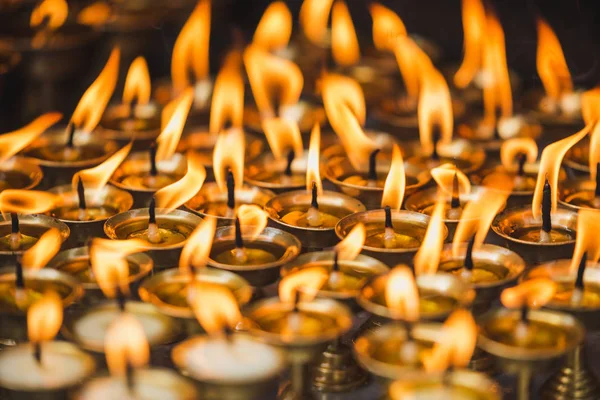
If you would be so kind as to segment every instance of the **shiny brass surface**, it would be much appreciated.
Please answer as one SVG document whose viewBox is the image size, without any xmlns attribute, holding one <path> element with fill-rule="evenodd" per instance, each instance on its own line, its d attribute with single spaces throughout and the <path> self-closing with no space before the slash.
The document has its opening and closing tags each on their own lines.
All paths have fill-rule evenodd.
<svg viewBox="0 0 600 400">
<path fill-rule="evenodd" d="M 24 180 L 17 185 L 11 185 L 4 188 L 17 189 L 33 189 L 39 185 L 42 180 L 43 176 L 42 170 L 37 163 L 32 160 L 17 156 L 9 159 L 0 164 L 0 174 L 8 174 L 13 171 L 22 175 L 23 175 Z"/>
<path fill-rule="evenodd" d="M 64 242 L 70 237 L 70 228 L 63 222 L 45 215 L 39 214 L 24 215 L 19 215 L 20 232 L 33 237 L 38 238 L 49 229 L 54 228 L 58 229 L 61 235 L 61 240 Z M 4 215 L 0 213 L 0 237 L 3 237 L 11 233 L 11 218 L 9 214 Z M 24 250 L 0 250 L 0 260 L 5 260 L 22 254 Z"/>
</svg>

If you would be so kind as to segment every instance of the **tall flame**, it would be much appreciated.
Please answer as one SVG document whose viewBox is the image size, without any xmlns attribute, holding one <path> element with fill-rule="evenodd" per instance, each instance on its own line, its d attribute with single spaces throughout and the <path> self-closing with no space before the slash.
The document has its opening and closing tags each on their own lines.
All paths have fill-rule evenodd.
<svg viewBox="0 0 600 400">
<path fill-rule="evenodd" d="M 66 0 L 44 0 L 37 6 L 33 10 L 30 17 L 30 26 L 33 28 L 40 26 L 43 22 L 47 20 L 46 29 L 55 30 L 61 27 L 66 20 L 69 12 Z"/>
<path fill-rule="evenodd" d="M 268 214 L 260 207 L 256 205 L 240 205 L 237 210 L 236 214 L 239 219 L 243 236 L 249 236 L 251 241 L 256 239 L 266 227 L 268 222 Z"/>
<path fill-rule="evenodd" d="M 168 159 L 175 154 L 182 133 L 193 101 L 194 92 L 192 88 L 186 88 L 181 95 L 170 102 L 163 111 L 163 117 L 169 114 L 168 122 L 164 126 L 160 134 L 156 140 L 158 144 L 157 148 L 156 159 L 160 161 Z"/>
<path fill-rule="evenodd" d="M 188 302 L 200 324 L 209 335 L 216 335 L 221 333 L 227 327 L 233 330 L 242 319 L 238 304 L 234 295 L 228 288 L 215 283 L 199 282 L 192 282 L 188 289 Z"/>
<path fill-rule="evenodd" d="M 406 184 L 406 178 L 404 165 L 401 151 L 398 145 L 394 144 L 393 146 L 392 159 L 391 165 L 384 186 L 381 204 L 382 208 L 388 206 L 395 210 L 399 210 L 403 202 Z"/>
<path fill-rule="evenodd" d="M 42 191 L 15 189 L 8 189 L 0 192 L 0 210 L 4 216 L 5 213 L 11 213 L 34 214 L 46 212 L 54 207 L 60 199 L 60 197 L 51 193 Z"/>
<path fill-rule="evenodd" d="M 546 92 L 547 96 L 557 101 L 564 95 L 572 92 L 573 86 L 570 73 L 559 41 L 552 29 L 547 22 L 538 17 L 537 24 L 538 44 L 536 58 L 537 71 Z"/>
<path fill-rule="evenodd" d="M 546 178 L 549 181 L 552 191 L 551 195 L 552 213 L 556 211 L 558 197 L 557 188 L 561 163 L 567 151 L 584 137 L 590 130 L 593 125 L 588 125 L 577 133 L 566 138 L 555 142 L 549 145 L 543 150 L 540 161 L 540 165 L 535 188 L 532 204 L 532 215 L 536 218 L 541 217 L 541 208 L 543 193 L 543 189 Z"/>
<path fill-rule="evenodd" d="M 27 312 L 27 328 L 29 340 L 34 343 L 39 343 L 52 340 L 58 333 L 62 324 L 63 318 L 63 306 L 61 298 L 55 291 L 48 291 L 38 300 L 33 303 L 29 308 Z"/>
<path fill-rule="evenodd" d="M 287 150 L 293 150 L 296 158 L 301 157 L 303 152 L 303 146 L 301 134 L 297 123 L 288 119 L 282 118 L 271 118 L 263 120 L 262 124 L 263 130 L 275 158 L 280 159 L 284 158 Z"/>
<path fill-rule="evenodd" d="M 592 123 L 597 122 L 600 118 L 600 87 L 598 87 L 585 91 L 581 96 L 581 110 L 582 116 L 586 125 Z"/>
<path fill-rule="evenodd" d="M 591 180 L 596 181 L 597 166 L 600 162 L 600 123 L 596 122 L 590 134 L 589 153 L 589 162 L 590 176 Z"/>
<path fill-rule="evenodd" d="M 397 14 L 388 8 L 378 3 L 372 3 L 369 7 L 373 22 L 372 32 L 374 45 L 379 50 L 392 51 L 394 47 L 397 37 L 406 36 L 407 32 L 403 22 Z"/>
<path fill-rule="evenodd" d="M 586 252 L 589 261 L 596 263 L 600 257 L 600 242 L 596 236 L 597 232 L 596 230 L 600 223 L 600 211 L 589 208 L 581 208 L 578 213 L 577 222 L 577 234 L 575 247 L 570 268 L 572 272 L 576 271 L 583 256 Z"/>
<path fill-rule="evenodd" d="M 240 129 L 236 128 L 232 128 L 224 132 L 220 133 L 215 145 L 213 152 L 213 167 L 215 179 L 220 190 L 224 192 L 227 188 L 226 183 L 226 177 L 229 170 L 232 172 L 236 190 L 242 188 L 243 184 L 244 170 L 245 142 L 244 132 Z"/>
<path fill-rule="evenodd" d="M 327 25 L 332 4 L 334 0 L 304 0 L 300 10 L 299 21 L 305 35 L 312 43 L 318 44 L 324 41 L 327 31 Z"/>
<path fill-rule="evenodd" d="M 335 251 L 337 252 L 339 260 L 354 260 L 360 253 L 366 239 L 366 229 L 363 223 L 357 223 L 353 228 L 343 240 L 338 243 L 335 247 Z"/>
<path fill-rule="evenodd" d="M 316 184 L 319 196 L 323 192 L 322 183 L 320 176 L 320 126 L 316 123 L 312 129 L 309 147 L 309 151 L 307 161 L 307 165 L 306 180 L 307 190 L 312 190 L 313 184 Z"/>
<path fill-rule="evenodd" d="M 508 308 L 521 308 L 525 306 L 532 309 L 537 309 L 548 303 L 553 297 L 556 291 L 556 283 L 547 278 L 534 278 L 536 279 L 527 280 L 522 282 L 518 285 L 504 290 L 501 294 L 500 299 L 503 305 Z"/>
<path fill-rule="evenodd" d="M 328 278 L 328 272 L 322 267 L 310 267 L 299 270 L 287 275 L 280 281 L 278 291 L 281 302 L 286 303 L 294 303 L 297 294 L 301 294 L 300 298 L 303 301 L 310 301 L 315 298 L 320 288 L 324 285 Z"/>
<path fill-rule="evenodd" d="M 178 95 L 190 85 L 188 70 L 192 69 L 195 79 L 199 81 L 207 79 L 209 72 L 209 48 L 211 21 L 211 0 L 200 0 L 184 25 L 174 45 L 171 66 L 171 73 L 174 90 Z"/>
<path fill-rule="evenodd" d="M 182 250 L 179 262 L 179 268 L 181 273 L 186 274 L 191 274 L 194 268 L 201 268 L 205 266 L 211 251 L 214 234 L 216 230 L 216 219 L 212 217 L 207 217 L 197 226 L 187 240 Z"/>
<path fill-rule="evenodd" d="M 211 133 L 217 134 L 230 122 L 233 127 L 242 128 L 243 124 L 244 96 L 244 80 L 240 71 L 240 56 L 236 51 L 229 54 L 227 59 L 216 79 L 212 99 L 209 128 Z"/>
<path fill-rule="evenodd" d="M 186 155 L 187 161 L 187 170 L 185 175 L 179 180 L 157 191 L 154 196 L 156 201 L 156 207 L 166 209 L 170 212 L 185 203 L 197 194 L 206 179 L 206 170 L 203 164 L 203 157 L 199 154 L 193 151 L 188 151 Z"/>
<path fill-rule="evenodd" d="M 150 357 L 150 347 L 147 340 L 143 326 L 132 314 L 125 313 L 121 313 L 110 325 L 106 331 L 104 340 L 107 366 L 111 374 L 115 376 L 126 376 L 128 367 L 140 368 L 148 364 Z"/>
<path fill-rule="evenodd" d="M 127 74 L 123 94 L 123 103 L 129 105 L 136 99 L 137 103 L 143 105 L 148 103 L 150 99 L 151 91 L 150 75 L 146 61 L 143 56 L 137 56 L 131 64 Z"/>
<path fill-rule="evenodd" d="M 60 232 L 57 228 L 52 228 L 43 233 L 37 242 L 23 254 L 21 262 L 24 268 L 31 269 L 40 269 L 46 266 L 46 264 L 59 252 L 62 242 L 62 237 Z"/>
<path fill-rule="evenodd" d="M 454 76 L 454 84 L 459 88 L 466 88 L 472 81 L 481 68 L 482 62 L 482 51 L 484 44 L 485 28 L 486 20 L 485 9 L 481 0 L 462 0 L 462 17 L 464 36 L 464 56 L 463 61 L 459 69 Z"/>
<path fill-rule="evenodd" d="M 433 274 L 437 272 L 442 249 L 444 242 L 444 224 L 445 208 L 446 202 L 442 199 L 438 199 L 435 206 L 428 225 L 426 232 L 420 247 L 414 258 L 414 267 L 416 275 Z"/>
<path fill-rule="evenodd" d="M 350 13 L 344 0 L 339 0 L 334 2 L 332 9 L 332 46 L 333 58 L 338 65 L 347 66 L 356 64 L 360 58 L 360 50 L 355 30 Z"/>
<path fill-rule="evenodd" d="M 62 113 L 53 112 L 44 114 L 20 129 L 0 135 L 0 164 L 6 161 L 26 147 L 50 127 L 60 120 L 62 117 Z"/>
<path fill-rule="evenodd" d="M 445 195 L 450 196 L 453 194 L 453 187 L 455 174 L 458 180 L 459 186 L 459 194 L 462 195 L 467 194 L 471 192 L 471 185 L 468 177 L 454 165 L 449 163 L 446 163 L 435 168 L 431 169 L 431 174 L 441 192 Z"/>
<path fill-rule="evenodd" d="M 393 50 L 404 84 L 408 97 L 413 100 L 417 100 L 422 77 L 422 72 L 424 68 L 433 69 L 431 61 L 425 52 L 411 39 L 407 36 L 401 36 L 396 38 Z"/>
<path fill-rule="evenodd" d="M 98 166 L 80 171 L 73 175 L 72 182 L 73 189 L 75 192 L 80 178 L 86 189 L 99 189 L 105 186 L 114 172 L 125 159 L 131 150 L 133 143 L 129 143 L 110 157 L 100 164 Z"/>
<path fill-rule="evenodd" d="M 96 79 L 83 94 L 71 118 L 72 123 L 78 128 L 86 132 L 92 132 L 99 122 L 108 103 L 115 89 L 119 71 L 120 53 L 119 48 L 114 48 L 105 66 Z"/>
<path fill-rule="evenodd" d="M 292 14 L 284 1 L 275 1 L 268 6 L 263 15 L 255 31 L 253 38 L 253 44 L 267 51 L 270 51 L 284 48 L 288 45 L 292 31 Z"/>
<path fill-rule="evenodd" d="M 417 286 L 412 272 L 408 266 L 400 264 L 395 267 L 389 272 L 385 289 L 385 299 L 387 307 L 391 310 L 394 319 L 401 319 L 407 321 L 416 322 L 419 318 L 419 295 Z"/>
<path fill-rule="evenodd" d="M 508 171 L 514 171 L 518 168 L 515 164 L 515 160 L 519 154 L 525 154 L 527 163 L 533 163 L 537 160 L 538 148 L 536 142 L 531 138 L 523 138 L 513 138 L 504 141 L 501 147 L 500 155 L 502 166 Z"/>
</svg>

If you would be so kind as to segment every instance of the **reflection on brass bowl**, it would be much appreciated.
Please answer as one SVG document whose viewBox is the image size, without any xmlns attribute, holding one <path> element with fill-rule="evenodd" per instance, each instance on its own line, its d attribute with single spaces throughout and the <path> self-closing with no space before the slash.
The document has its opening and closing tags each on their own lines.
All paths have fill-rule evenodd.
<svg viewBox="0 0 600 400">
<path fill-rule="evenodd" d="M 579 127 L 583 127 L 584 123 L 582 118 L 580 100 L 582 91 L 574 91 L 570 100 L 570 107 L 572 111 L 568 113 L 562 111 L 561 105 L 557 105 L 556 110 L 552 111 L 548 108 L 548 104 L 546 98 L 545 91 L 541 89 L 535 89 L 529 91 L 522 96 L 522 105 L 524 109 L 529 110 L 530 115 L 544 126 L 551 127 L 563 127 L 568 128 L 570 127 L 574 129 L 570 134 L 574 133 Z M 546 106 L 546 110 L 542 109 Z"/>
<path fill-rule="evenodd" d="M 377 107 L 373 111 L 373 116 L 380 122 L 388 126 L 414 130 L 418 129 L 417 105 L 417 101 L 410 98 L 403 89 L 400 94 L 396 93 L 382 99 Z M 452 104 L 453 114 L 455 121 L 461 120 L 466 113 L 466 107 L 462 99 L 452 98 Z"/>
<path fill-rule="evenodd" d="M 442 164 L 449 163 L 454 165 L 464 173 L 469 174 L 481 168 L 486 159 L 486 153 L 482 148 L 462 139 L 455 139 L 448 143 L 443 143 L 439 142 L 437 145 L 437 159 L 431 156 L 426 156 L 418 152 L 412 153 L 415 154 L 405 158 L 405 164 L 409 165 L 413 165 L 418 168 L 430 170 Z M 420 149 L 420 143 L 414 142 L 408 147 Z"/>
<path fill-rule="evenodd" d="M 506 139 L 523 137 L 528 138 L 537 139 L 541 136 L 542 130 L 541 125 L 534 120 L 515 115 L 515 116 L 505 119 L 505 123 L 498 121 L 492 130 L 488 131 L 481 131 L 483 118 L 479 117 L 470 119 L 463 124 L 460 124 L 456 130 L 457 135 L 462 138 L 469 141 L 477 148 L 483 149 L 488 152 L 499 152 L 502 144 Z"/>
<path fill-rule="evenodd" d="M 244 178 L 245 182 L 252 186 L 270 190 L 277 194 L 289 191 L 303 189 L 306 185 L 306 169 L 308 152 L 306 149 L 301 157 L 296 157 L 293 161 L 291 167 L 291 175 L 286 175 L 287 159 L 275 159 L 272 153 L 267 153 L 251 162 L 245 163 Z"/>
<path fill-rule="evenodd" d="M 131 115 L 130 106 L 123 104 L 115 104 L 107 107 L 97 129 L 97 134 L 105 138 L 116 141 L 123 145 L 133 140 L 135 149 L 142 150 L 161 133 L 161 125 L 160 120 L 161 116 L 159 107 L 154 103 L 134 106 L 133 116 Z"/>
<path fill-rule="evenodd" d="M 584 208 L 600 209 L 600 198 L 596 194 L 596 182 L 585 178 L 581 179 L 576 179 L 560 180 L 559 193 L 559 203 L 568 208 L 577 211 Z"/>
<path fill-rule="evenodd" d="M 590 143 L 588 135 L 585 137 L 568 150 L 563 160 L 564 165 L 569 168 L 573 170 L 577 173 L 589 176 L 590 171 L 589 164 Z"/>
<path fill-rule="evenodd" d="M 21 245 L 19 249 L 14 250 L 10 247 L 9 238 L 12 231 L 12 222 L 10 214 L 0 214 L 0 264 L 4 264 L 10 260 L 14 261 L 16 257 L 22 255 L 22 253 L 32 247 L 45 232 L 51 228 L 55 228 L 59 230 L 61 237 L 61 241 L 64 242 L 70 237 L 70 228 L 63 222 L 45 215 L 40 214 L 22 215 L 18 215 L 20 232 L 22 236 L 21 239 Z"/>
<path fill-rule="evenodd" d="M 7 189 L 33 189 L 42 182 L 43 174 L 41 169 L 34 161 L 21 157 L 13 157 L 0 164 L 0 192 Z"/>
<path fill-rule="evenodd" d="M 322 128 L 327 124 L 327 118 L 323 106 L 318 104 L 301 99 L 297 104 L 285 107 L 280 112 L 281 116 L 297 122 L 300 132 L 304 134 L 310 133 L 316 123 Z M 262 123 L 262 119 L 258 110 L 255 105 L 247 105 L 244 110 L 244 124 L 249 128 L 255 132 L 263 132 Z"/>
</svg>

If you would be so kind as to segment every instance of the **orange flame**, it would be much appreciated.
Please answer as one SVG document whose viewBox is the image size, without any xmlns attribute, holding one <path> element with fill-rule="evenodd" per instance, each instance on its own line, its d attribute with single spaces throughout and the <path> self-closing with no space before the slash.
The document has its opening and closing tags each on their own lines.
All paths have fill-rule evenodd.
<svg viewBox="0 0 600 400">
<path fill-rule="evenodd" d="M 268 6 L 263 15 L 255 31 L 253 38 L 253 43 L 266 51 L 270 51 L 284 48 L 288 45 L 292 31 L 292 15 L 284 1 L 275 1 Z"/>
<path fill-rule="evenodd" d="M 21 261 L 24 268 L 31 269 L 41 269 L 57 254 L 60 249 L 62 242 L 62 237 L 59 230 L 55 228 L 51 228 L 45 232 L 33 246 L 23 253 L 22 261 Z"/>
<path fill-rule="evenodd" d="M 347 66 L 356 64 L 360 58 L 360 50 L 355 30 L 350 13 L 345 2 L 341 0 L 334 2 L 332 10 L 332 51 L 334 60 L 338 65 Z"/>
<path fill-rule="evenodd" d="M 309 147 L 309 151 L 307 160 L 306 185 L 308 191 L 311 191 L 313 183 L 316 184 L 318 193 L 320 196 L 323 191 L 321 178 L 320 177 L 320 126 L 316 123 L 312 129 Z"/>
<path fill-rule="evenodd" d="M 60 199 L 60 196 L 43 191 L 15 189 L 8 189 L 0 192 L 0 210 L 2 214 L 9 213 L 34 214 L 46 212 L 54 207 Z"/>
<path fill-rule="evenodd" d="M 589 162 L 590 176 L 591 180 L 595 181 L 596 179 L 597 166 L 600 161 L 600 123 L 595 122 L 593 129 L 590 134 L 589 155 Z"/>
<path fill-rule="evenodd" d="M 556 283 L 547 278 L 536 278 L 521 282 L 519 285 L 504 290 L 501 294 L 500 299 L 503 305 L 508 308 L 521 308 L 525 306 L 532 309 L 536 309 L 540 308 L 549 302 L 553 297 L 556 291 Z"/>
<path fill-rule="evenodd" d="M 378 3 L 372 3 L 369 7 L 373 22 L 373 40 L 375 47 L 379 50 L 384 50 L 388 51 L 393 50 L 397 37 L 406 36 L 407 32 L 403 22 L 397 14 L 388 8 Z"/>
<path fill-rule="evenodd" d="M 156 206 L 167 210 L 170 212 L 185 203 L 197 194 L 206 179 L 206 170 L 203 164 L 203 157 L 199 154 L 193 151 L 188 151 L 186 155 L 187 161 L 187 170 L 185 175 L 179 180 L 159 190 L 155 194 Z"/>
<path fill-rule="evenodd" d="M 175 93 L 179 94 L 190 86 L 189 75 L 188 70 L 192 69 L 196 80 L 198 81 L 207 79 L 209 72 L 209 48 L 211 21 L 211 0 L 200 0 L 184 25 L 174 45 L 171 66 L 171 73 L 173 85 Z"/>
<path fill-rule="evenodd" d="M 268 219 L 268 214 L 260 207 L 256 205 L 240 205 L 237 210 L 237 216 L 239 219 L 243 235 L 249 236 L 252 241 L 257 238 L 267 225 Z"/>
<path fill-rule="evenodd" d="M 419 318 L 419 298 L 418 289 L 412 272 L 408 266 L 400 264 L 396 266 L 389 272 L 385 290 L 385 298 L 387 306 L 391 311 L 394 319 L 401 319 L 407 321 L 416 322 Z"/>
<path fill-rule="evenodd" d="M 237 190 L 243 188 L 245 146 L 245 138 L 242 129 L 233 128 L 219 134 L 213 152 L 213 168 L 215 179 L 220 190 L 225 192 L 226 188 L 226 175 L 230 169 L 234 177 L 235 189 Z"/>
<path fill-rule="evenodd" d="M 537 71 L 546 92 L 547 96 L 557 101 L 564 95 L 572 92 L 573 86 L 569 70 L 559 41 L 552 29 L 547 22 L 538 17 L 537 24 L 538 44 L 536 58 Z"/>
<path fill-rule="evenodd" d="M 62 113 L 52 112 L 44 114 L 20 129 L 0 135 L 0 163 L 2 163 L 9 159 L 26 147 L 45 131 L 57 122 L 62 118 Z"/>
<path fill-rule="evenodd" d="M 396 39 L 394 49 L 394 53 L 404 84 L 408 97 L 412 99 L 416 100 L 419 94 L 420 81 L 422 78 L 423 68 L 434 69 L 430 59 L 419 47 L 413 40 L 406 36 L 401 36 Z"/>
<path fill-rule="evenodd" d="M 453 192 L 454 177 L 456 174 L 459 184 L 459 195 L 467 194 L 471 192 L 471 185 L 468 177 L 454 165 L 449 163 L 447 163 L 431 169 L 431 175 L 444 195 L 452 196 Z"/>
<path fill-rule="evenodd" d="M 86 132 L 92 132 L 99 122 L 108 103 L 115 89 L 119 71 L 120 53 L 119 48 L 114 48 L 104 68 L 93 83 L 90 85 L 81 98 L 71 118 L 72 123 L 78 128 Z"/>
<path fill-rule="evenodd" d="M 160 134 L 156 140 L 158 144 L 157 148 L 156 159 L 159 161 L 169 159 L 175 153 L 193 101 L 193 97 L 194 93 L 192 88 L 186 88 L 180 96 L 171 101 L 165 108 L 162 115 L 164 121 L 164 116 L 169 115 L 168 122 L 164 126 Z"/>
<path fill-rule="evenodd" d="M 116 320 L 111 323 L 106 332 L 104 341 L 107 365 L 111 374 L 117 376 L 126 376 L 128 367 L 140 368 L 148 364 L 150 356 L 150 347 L 147 340 L 143 326 L 133 315 L 126 313 L 121 313 Z"/>
<path fill-rule="evenodd" d="M 33 29 L 39 26 L 47 19 L 46 29 L 55 30 L 61 27 L 66 20 L 69 12 L 66 0 L 45 0 L 35 7 L 30 17 L 30 25 Z"/>
<path fill-rule="evenodd" d="M 477 326 L 473 317 L 469 311 L 465 310 L 455 310 L 443 324 L 440 340 L 436 342 L 431 352 L 424 357 L 423 362 L 425 370 L 429 372 L 442 372 L 451 366 L 461 368 L 467 367 L 475 349 L 477 338 Z"/>
<path fill-rule="evenodd" d="M 482 51 L 484 44 L 485 27 L 486 21 L 485 8 L 480 0 L 462 0 L 462 17 L 464 36 L 464 56 L 463 61 L 459 69 L 454 76 L 454 84 L 459 88 L 465 88 L 471 83 L 481 67 L 482 61 Z"/>
<path fill-rule="evenodd" d="M 112 10 L 109 4 L 103 1 L 97 1 L 82 9 L 77 15 L 77 22 L 82 25 L 95 26 L 99 26 L 104 24 L 111 18 L 112 14 Z"/>
<path fill-rule="evenodd" d="M 29 340 L 34 343 L 38 343 L 50 341 L 58 334 L 63 320 L 63 306 L 61 298 L 56 292 L 48 291 L 38 300 L 29 307 L 27 314 L 27 328 Z"/>
<path fill-rule="evenodd" d="M 587 253 L 588 259 L 590 261 L 596 263 L 600 257 L 600 244 L 596 236 L 597 232 L 596 230 L 600 223 L 600 211 L 589 208 L 582 208 L 578 211 L 577 228 L 577 234 L 575 247 L 570 268 L 572 273 L 573 272 L 577 271 L 580 262 L 584 254 Z"/>
<path fill-rule="evenodd" d="M 149 102 L 151 93 L 151 87 L 149 71 L 145 58 L 142 56 L 138 56 L 131 64 L 127 74 L 123 94 L 123 103 L 129 105 L 136 99 L 138 104 L 146 105 Z"/>
<path fill-rule="evenodd" d="M 586 125 L 597 122 L 600 118 L 600 87 L 598 87 L 585 91 L 581 96 L 581 110 L 582 116 Z"/>
<path fill-rule="evenodd" d="M 443 199 L 439 199 L 436 204 L 430 220 L 424 237 L 420 247 L 414 258 L 415 275 L 433 274 L 437 272 L 442 249 L 444 242 L 444 228 L 445 202 Z"/>
<path fill-rule="evenodd" d="M 85 188 L 100 189 L 105 186 L 114 172 L 128 155 L 132 147 L 133 143 L 129 143 L 110 157 L 100 164 L 98 166 L 80 171 L 73 175 L 72 182 L 73 189 L 75 192 L 80 178 Z"/>
<path fill-rule="evenodd" d="M 395 210 L 399 210 L 403 202 L 406 184 L 406 179 L 404 165 L 401 151 L 397 144 L 393 144 L 392 161 L 384 186 L 381 204 L 382 208 L 389 207 Z"/>
<path fill-rule="evenodd" d="M 270 118 L 264 120 L 262 123 L 263 130 L 275 158 L 280 159 L 284 158 L 286 150 L 291 149 L 293 150 L 296 158 L 300 158 L 303 153 L 303 146 L 301 134 L 297 123 L 288 119 L 282 118 Z"/>
<path fill-rule="evenodd" d="M 212 217 L 206 217 L 194 230 L 187 240 L 182 250 L 179 262 L 179 268 L 182 274 L 190 274 L 193 272 L 192 268 L 200 268 L 205 266 L 210 254 L 215 231 L 216 231 L 216 219 Z"/>
<path fill-rule="evenodd" d="M 538 148 L 536 142 L 531 138 L 514 138 L 506 140 L 502 144 L 500 152 L 501 162 L 504 168 L 508 171 L 517 171 L 517 166 L 515 163 L 516 157 L 520 154 L 525 154 L 527 163 L 533 163 L 537 160 Z"/>
<path fill-rule="evenodd" d="M 543 194 L 543 187 L 547 178 L 552 190 L 551 194 L 552 214 L 556 211 L 558 197 L 557 188 L 561 163 L 567 151 L 584 137 L 591 130 L 591 125 L 588 125 L 577 133 L 566 138 L 555 142 L 549 145 L 543 150 L 540 161 L 540 165 L 534 194 L 532 202 L 532 214 L 535 219 L 541 216 L 541 206 Z"/>
<path fill-rule="evenodd" d="M 229 289 L 221 285 L 215 283 L 199 282 L 193 282 L 188 289 L 188 302 L 200 324 L 209 335 L 216 335 L 222 333 L 223 329 L 227 327 L 234 329 L 238 323 L 243 319 L 235 297 Z"/>
<path fill-rule="evenodd" d="M 302 90 L 304 81 L 302 73 L 299 67 L 291 61 L 275 56 L 256 46 L 249 46 L 244 53 L 244 62 L 252 91 L 258 108 L 262 116 L 268 118 L 274 117 L 280 110 L 276 110 L 273 105 L 274 98 L 277 96 L 279 101 L 279 109 L 296 104 L 299 100 Z"/>
<path fill-rule="evenodd" d="M 297 293 L 301 293 L 301 301 L 310 301 L 315 298 L 320 288 L 324 285 L 328 278 L 328 272 L 322 267 L 309 267 L 294 272 L 287 275 L 280 281 L 278 291 L 281 302 L 286 303 L 294 303 Z"/>
<path fill-rule="evenodd" d="M 330 12 L 333 0 L 304 0 L 300 10 L 299 21 L 305 35 L 312 43 L 319 44 L 324 41 L 327 31 L 327 26 Z"/>
<path fill-rule="evenodd" d="M 366 239 L 366 231 L 365 227 L 363 223 L 357 223 L 344 239 L 335 246 L 335 251 L 337 252 L 339 260 L 354 260 L 360 253 Z"/>
<path fill-rule="evenodd" d="M 244 80 L 240 71 L 240 55 L 234 52 L 229 55 L 227 60 L 218 75 L 215 84 L 212 99 L 209 128 L 211 133 L 216 134 L 222 130 L 229 120 L 233 127 L 242 128 L 243 124 L 244 96 Z"/>
</svg>

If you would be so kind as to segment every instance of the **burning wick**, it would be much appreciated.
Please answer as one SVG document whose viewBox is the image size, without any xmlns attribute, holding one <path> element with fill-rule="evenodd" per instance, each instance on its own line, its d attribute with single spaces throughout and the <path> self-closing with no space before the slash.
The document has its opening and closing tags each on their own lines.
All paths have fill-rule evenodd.
<svg viewBox="0 0 600 400">
<path fill-rule="evenodd" d="M 433 150 L 431 155 L 431 159 L 436 162 L 440 160 L 440 158 L 437 149 L 437 143 L 439 142 L 440 138 L 440 134 L 439 130 L 435 129 L 432 135 L 433 146 Z"/>
<path fill-rule="evenodd" d="M 306 214 L 306 219 L 308 223 L 311 227 L 318 227 L 322 225 L 322 220 L 321 216 L 319 212 L 318 197 L 318 191 L 317 186 L 314 181 L 312 184 L 312 194 L 311 205 L 309 209 Z"/>
<path fill-rule="evenodd" d="M 596 198 L 600 198 L 600 163 L 597 163 L 596 166 L 596 179 L 595 196 Z"/>
<path fill-rule="evenodd" d="M 540 242 L 547 243 L 551 241 L 550 233 L 552 229 L 551 216 L 551 188 L 548 180 L 546 179 L 543 190 L 542 207 L 542 228 L 540 234 Z"/>
<path fill-rule="evenodd" d="M 228 209 L 227 212 L 228 216 L 235 214 L 235 182 L 233 174 L 231 170 L 229 170 L 227 176 L 226 180 L 227 192 L 227 205 Z"/>
<path fill-rule="evenodd" d="M 377 149 L 370 154 L 369 161 L 368 179 L 367 186 L 370 187 L 376 187 L 377 185 L 377 179 L 376 158 L 377 154 L 381 151 Z"/>
<path fill-rule="evenodd" d="M 517 156 L 518 163 L 518 167 L 517 176 L 521 177 L 524 176 L 525 172 L 524 171 L 524 167 L 527 159 L 527 155 L 523 153 L 519 153 Z"/>
<path fill-rule="evenodd" d="M 33 349 L 33 355 L 35 359 L 38 364 L 41 364 L 41 359 L 42 355 L 41 344 L 40 342 L 34 342 L 32 343 Z"/>
<path fill-rule="evenodd" d="M 158 173 L 156 162 L 156 159 L 157 147 L 155 142 L 152 142 L 150 146 L 149 152 L 150 164 L 150 176 L 155 177 L 159 174 Z"/>
<path fill-rule="evenodd" d="M 11 213 L 11 233 L 9 238 L 9 242 L 11 250 L 19 250 L 21 242 L 22 235 L 21 237 L 18 215 L 15 213 Z"/>
<path fill-rule="evenodd" d="M 391 209 L 388 205 L 384 208 L 385 212 L 385 228 L 383 240 L 384 240 L 384 247 L 388 249 L 391 248 L 396 248 L 396 236 L 392 222 Z"/>
<path fill-rule="evenodd" d="M 156 220 L 155 209 L 156 205 L 154 196 L 151 200 L 149 207 L 149 223 L 147 233 L 148 238 L 149 242 L 156 244 L 161 242 L 161 238 L 158 226 Z"/>
<path fill-rule="evenodd" d="M 292 169 L 292 164 L 295 158 L 295 153 L 293 149 L 292 149 L 288 152 L 287 157 L 287 162 L 286 167 L 284 171 L 284 173 L 281 179 L 282 184 L 286 184 L 290 183 L 291 178 L 293 174 Z"/>
<path fill-rule="evenodd" d="M 17 257 L 15 267 L 15 301 L 17 305 L 24 304 L 26 300 L 25 289 L 25 284 L 22 265 L 20 260 Z"/>
<path fill-rule="evenodd" d="M 457 172 L 455 166 L 455 172 L 453 178 L 452 196 L 451 199 L 450 210 L 448 210 L 448 218 L 453 219 L 459 219 L 461 214 L 461 208 L 460 198 L 459 183 Z"/>
<path fill-rule="evenodd" d="M 575 306 L 580 305 L 583 299 L 584 287 L 584 275 L 587 262 L 587 252 L 584 252 L 579 264 L 578 270 L 573 292 L 571 298 L 571 304 Z"/>
<path fill-rule="evenodd" d="M 85 191 L 84 187 L 83 182 L 79 176 L 78 178 L 77 187 L 77 191 L 79 206 L 78 216 L 78 220 L 81 221 L 86 220 L 87 213 L 86 210 L 87 209 L 85 195 Z"/>
<path fill-rule="evenodd" d="M 520 319 L 515 328 L 515 332 L 514 333 L 517 344 L 525 345 L 527 342 L 530 335 L 529 323 L 528 318 L 529 309 L 527 305 L 528 304 L 524 304 L 521 309 L 521 314 Z"/>
<path fill-rule="evenodd" d="M 335 290 L 337 288 L 341 285 L 342 281 L 342 277 L 339 270 L 339 265 L 338 258 L 339 256 L 338 251 L 334 251 L 334 257 L 333 261 L 332 270 L 329 277 L 328 283 L 331 288 Z"/>
<path fill-rule="evenodd" d="M 464 263 L 464 268 L 461 273 L 461 277 L 465 280 L 469 281 L 472 276 L 474 266 L 474 262 L 472 256 L 473 249 L 475 238 L 474 234 L 469 241 L 467 246 Z"/>
<path fill-rule="evenodd" d="M 239 217 L 235 217 L 235 247 L 232 251 L 235 258 L 240 262 L 247 262 L 248 258 L 247 252 L 244 246 L 241 228 Z"/>
<path fill-rule="evenodd" d="M 67 125 L 66 129 L 67 137 L 67 142 L 66 144 L 67 148 L 71 148 L 71 150 L 74 146 L 74 139 L 75 127 L 73 123 L 72 122 Z"/>
<path fill-rule="evenodd" d="M 130 394 L 134 393 L 135 382 L 134 375 L 134 369 L 129 362 L 126 361 L 126 365 L 125 366 L 126 370 L 125 373 L 126 383 L 127 389 Z"/>
</svg>

